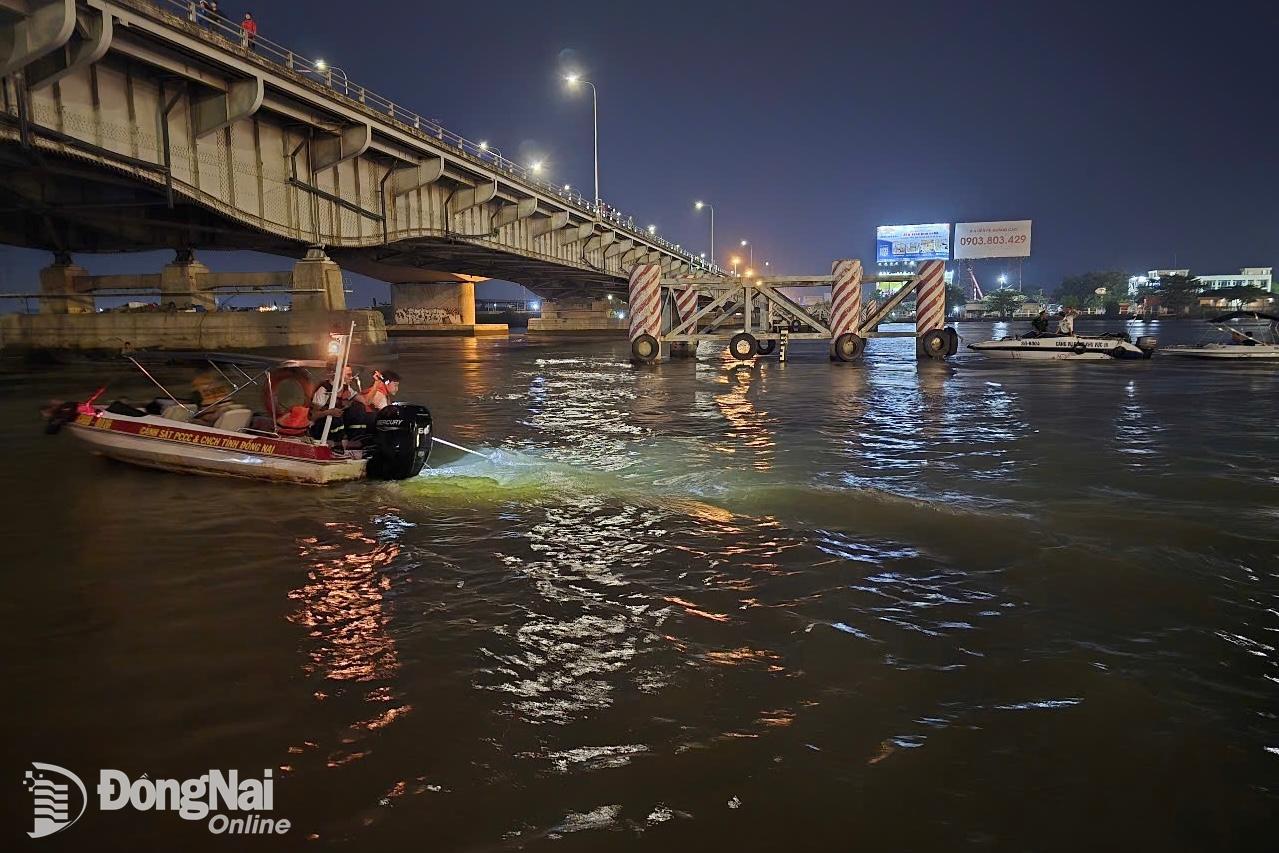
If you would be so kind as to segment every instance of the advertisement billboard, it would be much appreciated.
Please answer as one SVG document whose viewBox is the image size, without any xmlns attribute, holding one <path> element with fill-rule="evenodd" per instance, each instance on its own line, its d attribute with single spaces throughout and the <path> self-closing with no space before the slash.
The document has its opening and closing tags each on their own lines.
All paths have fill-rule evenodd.
<svg viewBox="0 0 1279 853">
<path fill-rule="evenodd" d="M 878 226 L 876 236 L 876 259 L 878 264 L 890 264 L 898 262 L 912 262 L 926 260 L 948 260 L 950 256 L 950 223 L 945 223 L 909 225 Z"/>
<path fill-rule="evenodd" d="M 1030 256 L 1031 238 L 1031 220 L 1026 220 L 993 222 L 959 223 L 955 224 L 954 259 L 1009 258 L 1022 258 Z"/>
</svg>

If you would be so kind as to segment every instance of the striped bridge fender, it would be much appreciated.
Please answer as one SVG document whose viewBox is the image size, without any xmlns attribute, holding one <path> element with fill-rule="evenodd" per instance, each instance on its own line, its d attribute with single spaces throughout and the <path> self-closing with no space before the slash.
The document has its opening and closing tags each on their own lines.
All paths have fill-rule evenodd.
<svg viewBox="0 0 1279 853">
<path fill-rule="evenodd" d="M 944 281 L 945 261 L 931 260 L 922 263 L 917 275 L 916 300 L 916 335 L 921 336 L 930 331 L 945 328 L 945 286 Z"/>
<path fill-rule="evenodd" d="M 688 320 L 697 311 L 698 299 L 698 291 L 695 285 L 690 284 L 674 291 L 677 311 L 681 323 Z"/>
<path fill-rule="evenodd" d="M 833 339 L 847 332 L 857 333 L 861 323 L 862 277 L 863 273 L 861 261 L 857 259 L 841 259 L 832 262 L 832 276 L 831 333 Z"/>
<path fill-rule="evenodd" d="M 638 264 L 631 271 L 629 282 L 629 313 L 630 317 L 629 338 L 633 342 L 640 334 L 648 334 L 657 337 L 660 332 L 661 316 L 661 301 L 660 296 L 661 266 L 654 264 Z"/>
</svg>

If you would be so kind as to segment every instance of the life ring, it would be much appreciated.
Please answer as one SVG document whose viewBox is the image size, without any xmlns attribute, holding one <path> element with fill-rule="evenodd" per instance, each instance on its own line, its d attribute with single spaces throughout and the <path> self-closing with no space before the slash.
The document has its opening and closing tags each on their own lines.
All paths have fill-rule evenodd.
<svg viewBox="0 0 1279 853">
<path fill-rule="evenodd" d="M 1087 346 L 1081 342 L 1078 342 L 1071 348 L 1073 353 L 1077 355 L 1081 355 L 1087 352 Z"/>
<path fill-rule="evenodd" d="M 281 417 L 287 414 L 297 405 L 310 406 L 315 387 L 310 375 L 305 369 L 298 367 L 277 367 L 268 372 L 268 381 L 262 390 L 264 408 L 278 424 Z M 291 385 L 296 386 L 301 397 L 301 401 L 293 400 L 294 392 L 288 392 L 282 397 L 280 390 Z"/>
</svg>

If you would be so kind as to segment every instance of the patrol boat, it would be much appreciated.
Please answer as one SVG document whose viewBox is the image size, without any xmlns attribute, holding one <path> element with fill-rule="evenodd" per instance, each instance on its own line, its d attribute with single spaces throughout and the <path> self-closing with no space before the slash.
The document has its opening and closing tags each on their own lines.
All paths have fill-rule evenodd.
<svg viewBox="0 0 1279 853">
<path fill-rule="evenodd" d="M 126 463 L 176 472 L 314 485 L 324 485 L 368 478 L 392 480 L 416 477 L 428 459 L 433 442 L 431 414 L 424 405 L 394 402 L 379 411 L 370 428 L 371 437 L 363 450 L 338 450 L 326 442 L 330 427 L 326 421 L 319 441 L 308 436 L 304 416 L 300 428 L 286 426 L 302 406 L 284 404 L 286 396 L 308 405 L 314 391 L 308 370 L 329 367 L 330 361 L 256 359 L 252 357 L 211 353 L 163 354 L 163 360 L 202 363 L 226 377 L 221 368 L 239 372 L 246 379 L 217 402 L 250 385 L 261 385 L 268 415 L 255 418 L 248 406 L 226 405 L 211 426 L 191 420 L 201 409 L 176 400 L 133 355 L 128 357 L 165 395 L 142 410 L 125 403 L 97 404 L 105 386 L 87 400 L 62 404 L 49 412 L 46 431 L 54 434 L 64 427 L 97 454 Z M 350 335 L 334 335 L 329 352 L 337 357 L 329 406 L 334 406 L 350 347 Z M 267 368 L 255 377 L 243 369 L 249 365 Z"/>
<path fill-rule="evenodd" d="M 1095 336 L 1077 335 L 1037 335 L 1013 336 L 970 344 L 969 349 L 992 358 L 1049 361 L 1098 361 L 1150 359 L 1158 344 L 1154 336 L 1139 336 L 1134 343 L 1125 332 Z"/>
</svg>

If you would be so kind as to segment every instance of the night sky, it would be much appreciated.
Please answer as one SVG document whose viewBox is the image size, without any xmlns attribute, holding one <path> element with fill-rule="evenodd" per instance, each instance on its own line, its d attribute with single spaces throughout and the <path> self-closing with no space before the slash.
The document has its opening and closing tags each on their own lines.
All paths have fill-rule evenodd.
<svg viewBox="0 0 1279 853">
<path fill-rule="evenodd" d="M 351 78 L 473 139 L 488 139 L 513 160 L 547 159 L 552 179 L 591 192 L 591 115 L 589 93 L 568 91 L 560 75 L 574 69 L 596 84 L 600 95 L 601 194 L 607 201 L 688 248 L 707 250 L 709 221 L 691 205 L 698 198 L 714 203 L 720 260 L 744 237 L 777 273 L 825 273 L 836 256 L 872 258 L 876 224 L 1033 218 L 1035 252 L 1024 268 L 1025 285 L 1054 287 L 1064 275 L 1094 269 L 1142 270 L 1177 265 L 1212 274 L 1278 261 L 1279 207 L 1274 204 L 1279 161 L 1277 13 L 1273 4 L 1071 3 L 725 3 L 717 2 L 429 3 L 391 0 L 238 3 L 229 0 L 221 10 L 235 20 L 252 10 L 262 35 L 343 68 Z M 0 248 L 3 290 L 33 290 L 46 254 Z M 153 271 L 171 255 L 77 259 L 92 271 Z M 214 269 L 286 268 L 277 259 L 203 254 Z M 361 284 L 353 305 L 388 296 L 386 288 Z M 1003 264 L 990 261 L 983 274 L 993 277 Z"/>
</svg>

